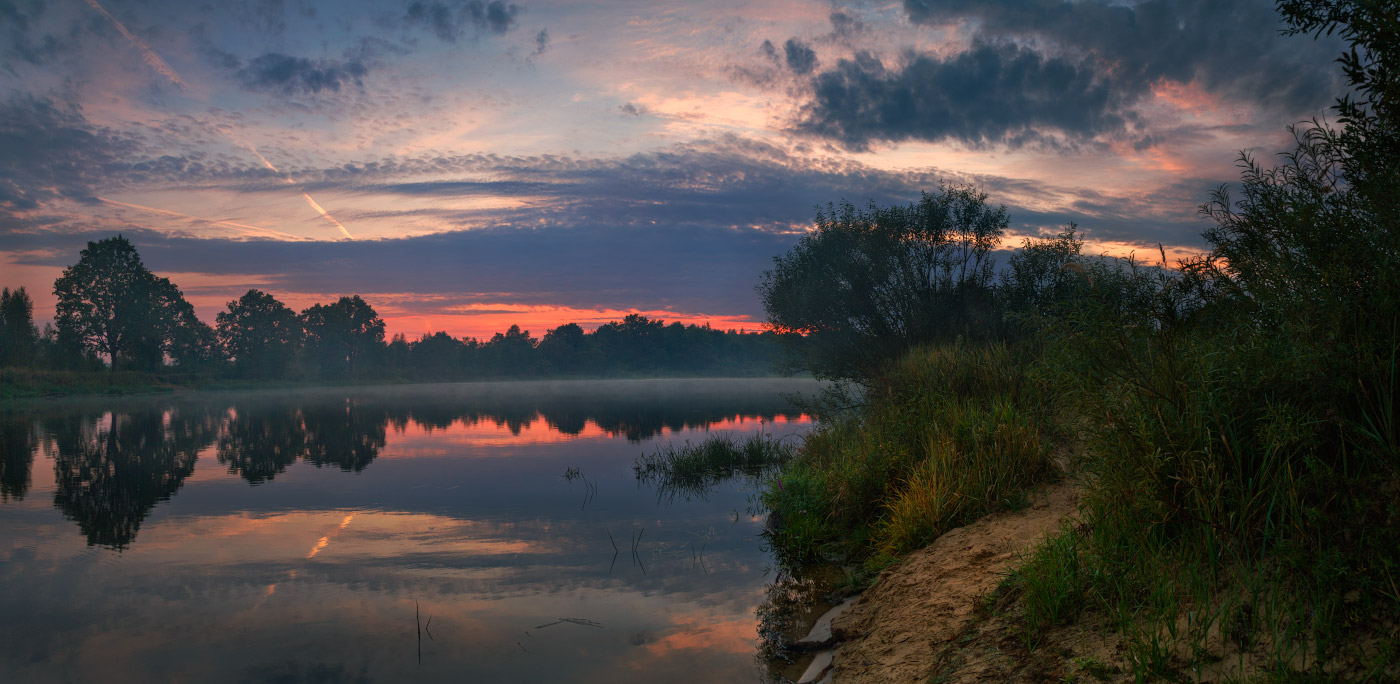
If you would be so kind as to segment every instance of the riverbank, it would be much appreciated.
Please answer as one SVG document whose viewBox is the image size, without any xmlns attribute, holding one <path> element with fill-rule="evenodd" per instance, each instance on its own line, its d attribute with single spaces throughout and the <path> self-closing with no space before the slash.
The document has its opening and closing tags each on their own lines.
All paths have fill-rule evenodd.
<svg viewBox="0 0 1400 684">
<path fill-rule="evenodd" d="M 851 584 L 870 586 L 854 608 L 835 621 L 834 682 L 966 681 L 1219 681 L 1245 682 L 1393 681 L 1400 676 L 1400 498 L 1400 476 L 1352 425 L 1307 419 L 1307 413 L 1257 393 L 1259 378 L 1227 373 L 1252 359 L 1210 350 L 1209 341 L 1124 360 L 1083 345 L 1032 349 L 965 343 L 914 349 L 842 409 L 823 416 L 762 496 L 773 517 L 769 540 L 788 568 L 822 560 L 847 567 Z M 1350 449 L 1334 462 L 1328 438 Z"/>
</svg>

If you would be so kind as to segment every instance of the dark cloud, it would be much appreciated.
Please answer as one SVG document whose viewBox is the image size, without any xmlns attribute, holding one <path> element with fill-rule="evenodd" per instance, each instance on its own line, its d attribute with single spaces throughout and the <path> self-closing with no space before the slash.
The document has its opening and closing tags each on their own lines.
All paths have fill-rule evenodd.
<svg viewBox="0 0 1400 684">
<path fill-rule="evenodd" d="M 358 59 L 339 61 L 324 59 L 315 60 L 276 53 L 268 53 L 255 58 L 235 73 L 235 77 L 244 88 L 252 91 L 278 92 L 289 95 L 300 94 L 317 94 L 323 91 L 339 92 L 343 87 L 352 85 L 362 87 L 362 78 L 369 72 L 365 62 Z"/>
<path fill-rule="evenodd" d="M 812 101 L 804 107 L 800 128 L 859 149 L 872 139 L 892 140 L 953 138 L 976 143 L 1008 143 L 1016 146 L 1038 138 L 1037 129 L 1048 126 L 1083 137 L 1124 128 L 1126 116 L 1121 93 L 1082 61 L 1046 56 L 1037 51 L 1014 45 L 980 45 L 945 60 L 926 55 L 910 55 L 900 67 L 890 69 L 869 53 L 839 61 L 833 69 L 815 76 Z"/>
<path fill-rule="evenodd" d="M 1080 140 L 1105 134 L 1144 135 L 1133 128 L 1132 109 L 1164 81 L 1196 85 L 1225 100 L 1258 106 L 1285 123 L 1315 114 L 1328 105 L 1339 84 L 1333 59 L 1339 47 L 1338 41 L 1280 37 L 1281 23 L 1269 0 L 1221 3 L 1210 0 L 1150 0 L 1130 5 L 1102 0 L 1065 1 L 1059 0 L 906 0 L 905 7 L 912 22 L 933 25 L 966 25 L 976 32 L 968 50 L 952 55 L 908 54 L 890 69 L 871 57 L 840 61 L 831 69 L 813 76 L 814 98 L 803 110 L 797 127 L 859 148 L 874 140 L 955 139 L 978 143 L 1026 142 L 1044 133 Z"/>
<path fill-rule="evenodd" d="M 802 75 L 810 73 L 818 64 L 816 55 L 812 48 L 795 38 L 789 38 L 784 45 L 784 55 L 786 66 L 795 73 Z"/>
<path fill-rule="evenodd" d="M 536 56 L 544 54 L 548 50 L 550 43 L 550 36 L 547 29 L 541 29 L 536 35 L 535 39 L 536 47 L 531 56 Z"/>
<path fill-rule="evenodd" d="M 448 42 L 455 42 L 462 38 L 468 28 L 476 32 L 490 32 L 502 36 L 516 25 L 521 6 L 496 0 L 487 1 L 481 0 L 434 0 L 424 1 L 420 0 L 409 5 L 404 18 L 409 24 L 422 24 L 428 27 L 441 39 Z"/>
<path fill-rule="evenodd" d="M 638 105 L 631 102 L 622 104 L 618 108 L 620 113 L 626 116 L 633 117 L 639 117 L 646 113 L 647 109 L 644 105 Z"/>
<path fill-rule="evenodd" d="M 0 208 L 32 209 L 41 202 L 56 198 L 91 200 L 97 187 L 108 181 L 109 174 L 126 170 L 140 146 L 136 139 L 90 124 L 77 105 L 17 94 L 0 104 Z"/>
<path fill-rule="evenodd" d="M 298 171 L 310 190 L 441 198 L 495 196 L 535 198 L 523 208 L 463 212 L 448 210 L 433 213 L 435 221 L 448 225 L 550 226 L 693 227 L 700 229 L 744 229 L 782 233 L 811 222 L 814 207 L 844 200 L 862 203 L 868 200 L 884 205 L 913 201 L 924 190 L 935 190 L 941 181 L 972 183 L 987 190 L 994 201 L 1008 203 L 1016 226 L 1031 230 L 1075 221 L 1102 239 L 1160 242 L 1171 245 L 1198 244 L 1201 226 L 1194 210 L 1212 188 L 1229 179 L 1193 179 L 1187 189 L 1160 196 L 1123 196 L 1080 191 L 1094 202 L 1060 212 L 1038 212 L 1022 208 L 1017 202 L 1032 206 L 1063 204 L 1065 192 L 998 176 L 973 176 L 940 169 L 884 171 L 853 162 L 808 159 L 778 147 L 731 136 L 618 159 L 582 159 L 555 156 L 517 157 L 478 155 L 382 160 L 371 164 L 348 165 L 315 173 Z M 258 191 L 276 189 L 275 179 L 258 181 Z"/>
</svg>

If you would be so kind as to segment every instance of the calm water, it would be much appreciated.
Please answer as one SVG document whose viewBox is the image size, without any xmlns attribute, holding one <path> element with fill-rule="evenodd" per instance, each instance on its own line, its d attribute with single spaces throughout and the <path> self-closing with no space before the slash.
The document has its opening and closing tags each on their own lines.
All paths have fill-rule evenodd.
<svg viewBox="0 0 1400 684">
<path fill-rule="evenodd" d="M 11 682 L 730 682 L 760 681 L 754 610 L 762 599 L 771 561 L 758 537 L 763 521 L 749 512 L 753 485 L 732 481 L 702 496 L 668 498 L 633 477 L 633 458 L 669 441 L 697 441 L 716 431 L 799 433 L 809 424 L 778 393 L 814 391 L 811 381 L 696 380 L 425 386 L 371 390 L 218 394 L 27 407 L 0 412 L 0 681 Z"/>
</svg>

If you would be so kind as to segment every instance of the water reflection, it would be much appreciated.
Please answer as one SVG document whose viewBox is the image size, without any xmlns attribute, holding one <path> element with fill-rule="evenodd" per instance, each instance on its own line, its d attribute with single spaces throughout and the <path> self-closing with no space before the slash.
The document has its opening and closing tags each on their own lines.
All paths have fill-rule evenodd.
<svg viewBox="0 0 1400 684">
<path fill-rule="evenodd" d="M 657 489 L 635 479 L 633 459 L 666 443 L 704 440 L 707 431 L 739 435 L 761 430 L 780 437 L 800 430 L 804 420 L 778 393 L 811 388 L 737 382 L 552 384 L 228 394 L 67 403 L 0 411 L 0 486 L 0 669 L 6 681 L 548 681 L 553 682 L 758 681 L 756 607 L 762 601 L 769 558 L 757 537 L 764 522 L 746 511 L 752 490 L 739 481 L 717 485 L 706 498 L 657 506 Z M 414 606 L 433 622 L 418 662 Z M 557 620 L 589 619 L 602 627 Z"/>
<path fill-rule="evenodd" d="M 688 385 L 635 383 L 528 383 L 442 386 L 426 393 L 421 387 L 364 389 L 352 393 L 319 391 L 248 395 L 211 395 L 188 399 L 147 399 L 123 402 L 117 411 L 51 406 L 8 412 L 1 419 L 0 497 L 22 499 L 29 489 L 33 459 L 41 444 L 53 454 L 55 477 L 54 505 L 78 525 L 88 544 L 124 550 L 132 544 L 145 517 L 159 503 L 175 495 L 192 472 L 200 453 L 213 446 L 216 461 L 252 485 L 267 484 L 299 460 L 316 466 L 357 473 L 366 469 L 387 445 L 389 432 L 441 432 L 469 443 L 488 444 L 504 429 L 513 443 L 524 434 L 565 439 L 593 433 L 622 438 L 634 443 L 665 433 L 710 426 L 738 418 L 774 419 L 801 415 L 770 394 L 756 393 L 739 380 L 728 386 L 692 380 Z"/>
<path fill-rule="evenodd" d="M 45 433 L 53 442 L 55 481 L 54 505 L 77 524 L 89 543 L 124 550 L 134 539 L 143 519 L 156 504 L 173 496 L 193 470 L 200 451 L 213 442 L 219 426 L 212 416 L 200 411 L 171 410 L 163 411 L 152 410 L 92 417 L 74 416 L 54 421 Z"/>
<path fill-rule="evenodd" d="M 37 444 L 33 426 L 23 421 L 8 422 L 0 420 L 0 502 L 23 499 L 29 489 L 33 457 Z"/>
</svg>

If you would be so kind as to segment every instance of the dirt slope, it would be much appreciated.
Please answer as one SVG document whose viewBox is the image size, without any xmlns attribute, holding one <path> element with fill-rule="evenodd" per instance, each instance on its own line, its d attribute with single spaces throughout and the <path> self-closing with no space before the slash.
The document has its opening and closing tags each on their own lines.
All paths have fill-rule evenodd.
<svg viewBox="0 0 1400 684">
<path fill-rule="evenodd" d="M 1095 665 L 1116 660 L 1116 638 L 1111 631 L 1086 626 L 1058 632 L 1032 652 L 1027 650 L 1011 624 L 1000 617 L 977 617 L 978 598 L 992 591 L 1017 554 L 1056 529 L 1074 509 L 1076 488 L 1068 483 L 1049 486 L 1032 496 L 1032 505 L 1022 510 L 996 514 L 949 532 L 880 575 L 875 585 L 833 623 L 833 630 L 848 639 L 836 651 L 830 680 L 842 684 L 883 684 L 909 682 L 1044 681 L 1075 674 L 1089 662 L 1097 678 L 1115 678 Z"/>
</svg>

